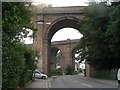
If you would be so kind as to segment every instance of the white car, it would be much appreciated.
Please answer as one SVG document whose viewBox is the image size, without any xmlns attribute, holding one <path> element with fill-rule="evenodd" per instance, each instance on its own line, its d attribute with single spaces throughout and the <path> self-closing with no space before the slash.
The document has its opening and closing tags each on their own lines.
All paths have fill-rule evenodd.
<svg viewBox="0 0 120 90">
<path fill-rule="evenodd" d="M 48 78 L 47 75 L 44 74 L 37 70 L 35 70 L 33 74 L 33 77 L 40 79 L 44 79 Z"/>
</svg>

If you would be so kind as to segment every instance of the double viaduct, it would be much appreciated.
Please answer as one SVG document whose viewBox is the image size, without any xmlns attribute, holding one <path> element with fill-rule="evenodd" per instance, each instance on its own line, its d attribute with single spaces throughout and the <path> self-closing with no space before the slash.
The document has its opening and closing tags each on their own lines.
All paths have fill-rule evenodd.
<svg viewBox="0 0 120 90">
<path fill-rule="evenodd" d="M 50 76 L 50 67 L 51 65 L 50 66 L 51 59 L 50 61 L 51 57 L 51 40 L 54 34 L 59 30 L 63 28 L 66 28 L 67 27 L 76 29 L 82 32 L 82 30 L 80 30 L 80 26 L 79 24 L 80 20 L 84 19 L 84 14 L 83 12 L 84 8 L 83 6 L 77 7 L 49 7 L 39 8 L 36 10 L 36 14 L 33 16 L 33 20 L 35 24 L 36 22 L 36 26 L 38 30 L 36 31 L 35 36 L 33 42 L 33 46 L 39 53 L 38 69 L 43 70 L 43 72 L 49 76 Z M 67 46 L 66 49 L 63 50 L 64 54 L 65 56 L 66 54 L 66 62 L 64 63 L 68 64 L 71 64 L 71 59 L 70 52 L 64 52 L 67 51 Z M 69 34 L 69 31 L 68 32 Z"/>
<path fill-rule="evenodd" d="M 60 50 L 62 54 L 62 59 L 64 60 L 61 60 L 61 67 L 65 68 L 67 65 L 72 65 L 74 67 L 75 64 L 73 58 L 74 56 L 73 55 L 74 49 L 80 40 L 79 39 L 75 39 L 73 40 L 68 39 L 63 41 L 58 41 L 52 42 L 51 47 L 51 62 L 52 60 L 54 65 L 55 65 L 55 61 L 54 57 L 56 56 L 58 50 Z"/>
</svg>

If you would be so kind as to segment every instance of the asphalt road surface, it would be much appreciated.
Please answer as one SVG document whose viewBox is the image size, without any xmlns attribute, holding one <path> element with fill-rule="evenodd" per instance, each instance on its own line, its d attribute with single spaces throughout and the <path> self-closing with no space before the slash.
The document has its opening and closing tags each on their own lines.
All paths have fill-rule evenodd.
<svg viewBox="0 0 120 90">
<path fill-rule="evenodd" d="M 49 88 L 117 88 L 118 87 L 117 82 L 118 81 L 106 80 L 108 81 L 96 79 L 84 77 L 85 76 L 75 75 L 64 75 L 66 76 L 61 76 L 56 78 L 52 80 L 51 79 L 51 83 L 49 83 Z"/>
<path fill-rule="evenodd" d="M 120 90 L 120 89 L 118 89 L 118 86 L 117 81 L 110 80 L 106 80 L 96 79 L 86 77 L 79 75 L 66 75 L 62 76 L 58 76 L 49 78 L 44 80 L 42 79 L 37 79 L 32 83 L 31 84 L 31 85 L 26 88 L 46 88 L 48 90 L 53 90 L 53 88 L 63 88 L 63 90 L 64 90 L 64 88 L 72 89 L 74 90 L 75 88 L 79 88 L 81 90 L 80 88 L 85 88 L 83 89 L 87 88 L 91 88 L 90 90 Z M 96 88 L 98 89 L 95 89 Z"/>
</svg>

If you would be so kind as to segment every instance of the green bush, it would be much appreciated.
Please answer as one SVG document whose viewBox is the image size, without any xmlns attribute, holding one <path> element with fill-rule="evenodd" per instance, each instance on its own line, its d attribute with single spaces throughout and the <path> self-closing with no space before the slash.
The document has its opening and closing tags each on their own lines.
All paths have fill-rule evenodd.
<svg viewBox="0 0 120 90">
<path fill-rule="evenodd" d="M 13 46 L 12 49 L 13 52 L 12 53 L 8 51 L 9 52 L 3 51 L 3 63 L 2 68 L 3 66 L 2 73 L 2 88 L 4 88 L 4 90 L 8 90 L 5 88 L 13 88 L 20 87 L 24 87 L 24 86 L 28 81 L 32 79 L 32 73 L 36 66 L 35 63 L 35 56 L 36 56 L 34 51 L 28 48 L 28 47 L 21 44 L 16 44 L 15 46 L 11 44 Z M 25 52 L 29 53 L 29 58 L 26 58 L 24 55 L 24 53 L 27 53 Z M 25 62 L 26 60 L 30 62 L 27 63 Z M 4 51 L 6 47 L 3 47 Z M 9 46 L 10 48 L 10 45 Z"/>
<path fill-rule="evenodd" d="M 65 70 L 66 75 L 73 75 L 74 74 L 74 70 L 72 66 L 71 65 L 67 65 L 66 69 Z"/>
<path fill-rule="evenodd" d="M 109 70 L 95 70 L 94 73 L 93 77 L 96 78 L 105 79 L 116 80 L 117 70 L 113 69 Z"/>
<path fill-rule="evenodd" d="M 51 74 L 54 75 L 62 75 L 62 69 L 61 68 L 55 69 L 57 68 L 52 68 L 51 70 Z"/>
<path fill-rule="evenodd" d="M 74 71 L 73 74 L 78 74 L 78 72 L 76 71 Z"/>
<path fill-rule="evenodd" d="M 19 3 L 17 2 L 11 3 L 13 2 L 6 3 L 8 2 L 3 2 L 2 5 L 2 41 L 2 89 L 4 90 L 8 90 L 9 88 L 12 90 L 21 86 L 22 88 L 28 80 L 32 77 L 32 73 L 28 71 L 33 70 L 34 70 L 35 65 L 34 64 L 35 60 L 35 55 L 34 51 L 25 46 L 24 44 L 20 42 L 23 38 L 28 36 L 28 29 L 35 30 L 34 27 L 34 25 L 31 20 L 32 15 L 32 11 L 30 9 L 31 3 L 23 2 Z M 26 52 L 27 54 L 27 55 L 25 54 Z"/>
<path fill-rule="evenodd" d="M 25 84 L 30 80 L 32 80 L 32 73 L 35 69 L 36 68 L 35 61 L 36 54 L 35 51 L 32 50 L 26 46 L 27 47 L 23 50 L 25 50 L 24 53 L 24 61 L 25 63 L 23 71 L 20 78 L 20 86 L 23 87 L 24 87 Z"/>
</svg>

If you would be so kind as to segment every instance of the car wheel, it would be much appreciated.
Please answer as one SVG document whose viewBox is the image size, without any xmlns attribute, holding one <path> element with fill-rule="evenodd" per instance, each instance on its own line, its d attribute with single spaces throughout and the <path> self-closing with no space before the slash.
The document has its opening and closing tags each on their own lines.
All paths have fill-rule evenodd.
<svg viewBox="0 0 120 90">
<path fill-rule="evenodd" d="M 44 76 L 42 76 L 42 79 L 46 79 L 46 77 Z"/>
</svg>

